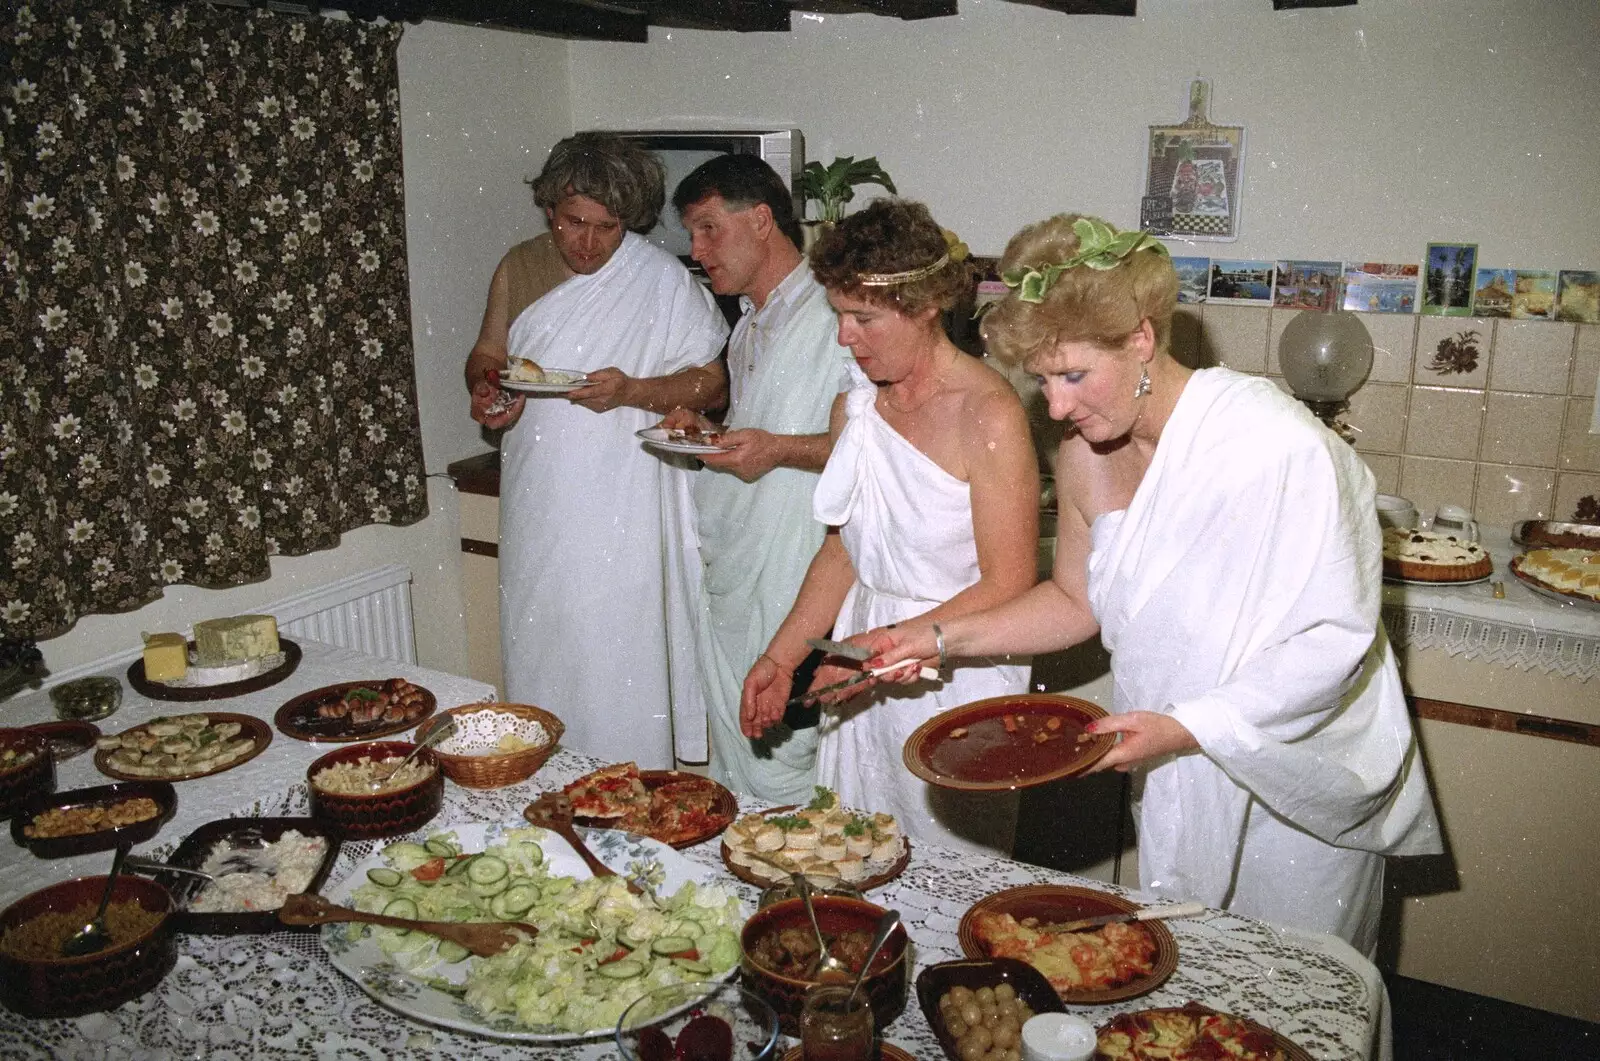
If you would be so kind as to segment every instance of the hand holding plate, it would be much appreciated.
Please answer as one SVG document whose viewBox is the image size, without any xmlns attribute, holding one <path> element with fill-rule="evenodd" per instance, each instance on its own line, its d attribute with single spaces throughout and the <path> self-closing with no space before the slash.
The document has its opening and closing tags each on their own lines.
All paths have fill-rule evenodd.
<svg viewBox="0 0 1600 1061">
<path fill-rule="evenodd" d="M 625 405 L 632 404 L 630 392 L 634 379 L 615 367 L 605 367 L 586 374 L 586 385 L 570 392 L 567 396 L 569 401 L 597 413 L 604 413 Z"/>
<path fill-rule="evenodd" d="M 774 435 L 762 429 L 731 429 L 722 433 L 720 440 L 723 452 L 703 454 L 699 459 L 708 467 L 731 473 L 744 482 L 754 482 L 778 466 L 780 455 Z"/>
<path fill-rule="evenodd" d="M 1180 722 L 1169 715 L 1154 712 L 1134 711 L 1093 721 L 1084 729 L 1091 734 L 1121 733 L 1122 737 L 1112 749 L 1085 773 L 1096 773 L 1109 768 L 1124 772 L 1142 761 L 1200 747 L 1194 735 Z"/>
</svg>

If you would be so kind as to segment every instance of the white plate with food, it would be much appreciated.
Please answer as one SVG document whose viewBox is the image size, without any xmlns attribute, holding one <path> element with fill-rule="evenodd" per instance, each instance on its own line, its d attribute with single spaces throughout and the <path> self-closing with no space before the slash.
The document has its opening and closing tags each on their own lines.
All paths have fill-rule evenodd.
<svg viewBox="0 0 1600 1061">
<path fill-rule="evenodd" d="M 668 429 L 658 426 L 637 431 L 636 436 L 653 447 L 667 452 L 683 454 L 702 454 L 724 452 L 729 448 L 721 443 L 722 432 L 694 429 Z"/>
<path fill-rule="evenodd" d="M 596 856 L 626 877 L 594 878 L 574 849 L 554 834 L 519 821 L 505 824 L 472 823 L 418 832 L 412 839 L 379 847 L 342 880 L 321 890 L 334 903 L 425 920 L 478 918 L 528 922 L 540 929 L 538 937 L 491 958 L 470 957 L 428 935 L 355 925 L 324 925 L 320 939 L 334 965 L 376 1000 L 412 1019 L 504 1040 L 552 1044 L 610 1035 L 624 1009 L 643 994 L 669 984 L 727 978 L 739 969 L 739 933 L 747 912 L 730 885 L 712 883 L 713 873 L 659 842 L 617 831 L 587 830 L 584 839 Z M 627 891 L 629 878 L 643 886 L 643 896 Z"/>
<path fill-rule="evenodd" d="M 542 368 L 530 362 L 513 359 L 507 369 L 500 372 L 498 382 L 502 389 L 539 394 L 564 394 L 588 385 L 587 374 L 578 370 L 558 368 Z"/>
</svg>

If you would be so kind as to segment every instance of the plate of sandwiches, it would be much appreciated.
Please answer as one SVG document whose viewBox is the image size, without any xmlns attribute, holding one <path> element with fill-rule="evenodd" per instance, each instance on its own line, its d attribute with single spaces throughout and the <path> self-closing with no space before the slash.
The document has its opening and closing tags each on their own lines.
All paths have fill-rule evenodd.
<svg viewBox="0 0 1600 1061">
<path fill-rule="evenodd" d="M 910 844 L 893 815 L 843 808 L 832 791 L 819 787 L 817 797 L 805 808 L 791 807 L 740 817 L 724 832 L 721 855 L 729 871 L 742 880 L 763 887 L 801 872 L 814 883 L 825 886 L 840 880 L 864 892 L 898 878 L 910 861 Z"/>
<path fill-rule="evenodd" d="M 1493 560 L 1480 544 L 1455 535 L 1405 528 L 1386 528 L 1383 532 L 1382 574 L 1385 581 L 1416 584 L 1465 584 L 1487 581 L 1493 573 Z"/>
<path fill-rule="evenodd" d="M 685 772 L 667 770 L 643 771 L 631 762 L 606 767 L 579 778 L 562 789 L 573 805 L 575 823 L 586 827 L 616 829 L 652 838 L 680 850 L 708 840 L 725 830 L 738 814 L 738 802 L 728 789 L 712 779 Z"/>
<path fill-rule="evenodd" d="M 499 373 L 498 382 L 502 389 L 538 394 L 564 394 L 588 385 L 587 375 L 579 370 L 556 368 L 544 368 L 531 361 L 511 357 L 506 369 Z"/>
</svg>

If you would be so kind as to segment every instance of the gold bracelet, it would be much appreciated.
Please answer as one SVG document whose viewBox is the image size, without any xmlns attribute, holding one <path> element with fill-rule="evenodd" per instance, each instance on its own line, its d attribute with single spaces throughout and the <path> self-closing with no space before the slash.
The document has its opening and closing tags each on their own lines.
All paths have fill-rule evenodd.
<svg viewBox="0 0 1600 1061">
<path fill-rule="evenodd" d="M 934 622 L 932 629 L 935 635 L 938 658 L 938 666 L 940 670 L 945 670 L 947 663 L 946 645 L 945 637 L 940 625 Z"/>
<path fill-rule="evenodd" d="M 777 669 L 786 674 L 792 677 L 794 672 L 792 668 L 785 667 L 771 655 L 764 652 L 758 658 L 765 658 L 772 662 Z"/>
</svg>

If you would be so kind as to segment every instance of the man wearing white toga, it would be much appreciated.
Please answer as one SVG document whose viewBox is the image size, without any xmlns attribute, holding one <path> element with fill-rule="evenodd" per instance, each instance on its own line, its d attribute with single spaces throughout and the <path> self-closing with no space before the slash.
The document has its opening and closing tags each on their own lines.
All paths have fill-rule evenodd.
<svg viewBox="0 0 1600 1061">
<path fill-rule="evenodd" d="M 727 390 L 716 359 L 728 330 L 711 297 L 677 260 L 638 235 L 653 227 L 665 200 L 664 169 L 656 157 L 619 138 L 584 132 L 557 143 L 532 187 L 551 231 L 514 247 L 495 270 L 481 332 L 464 369 L 475 421 L 502 430 L 500 520 L 501 633 L 507 698 L 551 709 L 566 725 L 564 743 L 577 750 L 654 769 L 673 766 L 673 711 L 698 709 L 701 700 L 689 643 L 699 563 L 693 549 L 688 470 L 645 450 L 634 434 L 674 407 L 705 408 L 722 404 Z M 510 394 L 496 386 L 512 358 L 585 374 L 585 384 L 567 393 Z"/>
<path fill-rule="evenodd" d="M 1039 479 L 1025 415 L 1016 393 L 1000 374 L 949 343 L 940 317 L 970 286 L 970 266 L 952 259 L 945 236 L 921 204 L 881 199 L 842 222 L 812 250 L 812 266 L 839 318 L 839 335 L 872 385 L 850 390 L 831 427 L 836 441 L 814 497 L 814 516 L 832 528 L 811 566 L 794 607 L 746 678 L 741 705 L 743 731 L 756 736 L 782 716 L 808 637 L 840 638 L 918 617 L 935 623 L 1010 599 L 1035 582 Z M 1026 659 L 969 660 L 943 674 L 941 682 L 879 686 L 826 710 L 819 736 L 818 783 L 836 789 L 844 806 L 894 814 L 909 834 L 962 850 L 1010 854 L 1017 801 L 1013 793 L 960 793 L 930 786 L 905 770 L 900 753 L 905 740 L 922 722 L 942 711 L 973 700 L 1025 691 L 1030 667 Z M 829 663 L 815 673 L 817 687 L 860 675 L 860 669 Z"/>
<path fill-rule="evenodd" d="M 710 775 L 731 788 L 780 804 L 810 801 L 815 781 L 816 717 L 793 716 L 754 741 L 739 732 L 739 701 L 743 678 L 788 612 L 825 531 L 811 516 L 812 493 L 832 445 L 827 432 L 831 408 L 851 382 L 849 351 L 837 344 L 837 319 L 798 248 L 800 236 L 789 192 L 769 165 L 750 155 L 720 155 L 699 166 L 680 183 L 672 198 L 692 239 L 692 252 L 719 294 L 739 294 L 745 312 L 734 328 L 728 351 L 731 405 L 724 431 L 690 410 L 675 410 L 663 421 L 667 427 L 719 430 L 725 451 L 706 455 L 693 487 L 703 571 L 696 647 L 708 709 Z"/>
</svg>

